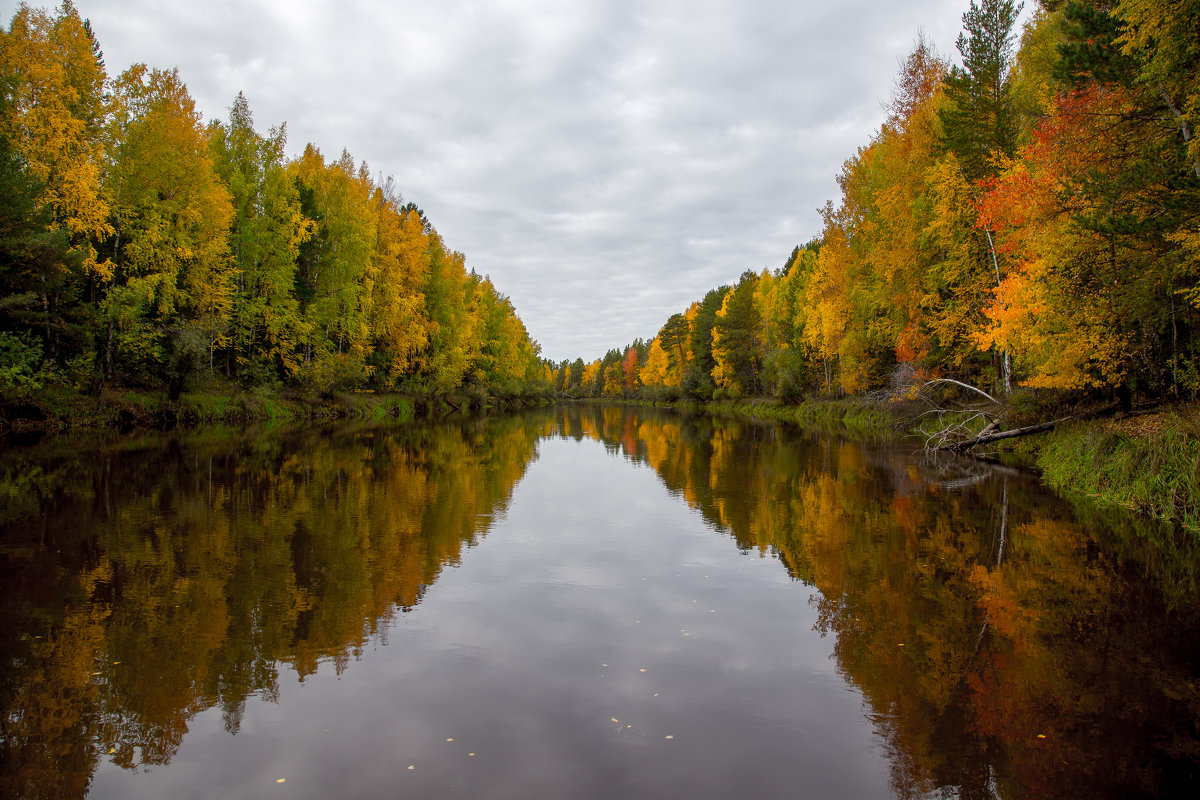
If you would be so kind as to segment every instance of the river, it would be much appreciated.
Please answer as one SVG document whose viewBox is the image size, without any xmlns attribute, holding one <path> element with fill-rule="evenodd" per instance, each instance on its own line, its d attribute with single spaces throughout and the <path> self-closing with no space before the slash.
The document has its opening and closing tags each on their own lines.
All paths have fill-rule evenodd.
<svg viewBox="0 0 1200 800">
<path fill-rule="evenodd" d="M 210 430 L 103 441 L 55 440 L 0 451 L 0 733 L 0 796 L 36 798 L 660 798 L 1179 797 L 1200 792 L 1200 618 L 1196 597 L 1196 549 L 1176 532 L 1063 502 L 1025 473 L 964 458 L 932 459 L 904 445 L 867 445 L 781 426 L 645 409 L 574 405 L 492 417 L 290 430 Z"/>
</svg>

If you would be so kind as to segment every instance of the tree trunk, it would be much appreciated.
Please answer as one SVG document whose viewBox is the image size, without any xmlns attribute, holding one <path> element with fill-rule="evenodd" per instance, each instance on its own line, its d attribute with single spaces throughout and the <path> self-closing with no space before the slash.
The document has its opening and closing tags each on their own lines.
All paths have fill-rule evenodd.
<svg viewBox="0 0 1200 800">
<path fill-rule="evenodd" d="M 1176 117 L 1179 123 L 1183 140 L 1185 144 L 1189 144 L 1193 137 L 1190 127 L 1186 118 L 1176 106 L 1167 92 L 1164 87 L 1160 84 L 1158 88 L 1160 95 L 1170 110 Z M 1200 178 L 1200 160 L 1193 162 L 1193 167 L 1197 178 Z"/>
<path fill-rule="evenodd" d="M 1067 416 L 1056 420 L 996 433 L 989 433 L 977 436 L 968 440 L 944 446 L 940 449 L 960 452 L 974 447 L 978 445 L 1010 438 L 1014 438 L 1051 429 L 1058 424 L 1071 420 L 1074 416 Z"/>
</svg>

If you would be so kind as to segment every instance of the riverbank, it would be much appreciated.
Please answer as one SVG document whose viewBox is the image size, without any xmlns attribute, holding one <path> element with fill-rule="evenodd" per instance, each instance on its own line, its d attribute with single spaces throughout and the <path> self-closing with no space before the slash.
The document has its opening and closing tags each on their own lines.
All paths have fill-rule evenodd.
<svg viewBox="0 0 1200 800">
<path fill-rule="evenodd" d="M 1044 482 L 1060 494 L 1104 507 L 1120 508 L 1200 534 L 1200 406 L 1186 406 L 1133 415 L 1103 417 L 1066 423 L 1048 431 L 995 443 L 974 455 L 1011 459 L 1036 470 Z M 841 400 L 810 400 L 793 406 L 765 400 L 729 401 L 694 406 L 708 411 L 747 418 L 784 421 L 822 432 L 843 432 L 858 440 L 898 439 L 913 434 L 911 409 L 902 404 L 845 399 Z"/>
<path fill-rule="evenodd" d="M 705 406 L 711 411 L 732 416 L 773 420 L 796 424 L 802 427 L 823 432 L 846 432 L 859 440 L 880 441 L 903 435 L 903 431 L 898 425 L 898 417 L 885 406 L 859 400 L 810 400 L 791 405 L 761 400 L 743 401 L 716 401 Z"/>
<path fill-rule="evenodd" d="M 546 402 L 541 398 L 502 398 L 466 395 L 420 396 L 364 391 L 340 392 L 317 396 L 289 392 L 249 391 L 226 385 L 183 393 L 174 401 L 164 392 L 144 392 L 131 389 L 109 389 L 92 396 L 50 387 L 34 396 L 4 398 L 0 403 L 0 433 L 52 432 L 65 430 L 114 428 L 125 431 L 137 429 L 169 429 L 181 425 L 257 423 L 295 423 L 344 419 L 382 420 L 389 417 L 407 421 L 419 416 L 437 416 L 453 412 L 476 412 Z"/>
<path fill-rule="evenodd" d="M 1044 481 L 1060 493 L 1087 497 L 1101 505 L 1123 507 L 1200 534 L 1200 408 L 1193 406 L 1122 418 L 1096 420 L 1068 424 L 1034 438 L 1027 446 L 1032 447 Z"/>
<path fill-rule="evenodd" d="M 1190 406 L 1134 416 L 1101 418 L 1069 423 L 1049 431 L 992 445 L 983 454 L 1013 459 L 1038 471 L 1046 484 L 1061 494 L 1104 507 L 1116 507 L 1200 533 L 1200 407 Z M 163 393 L 111 389 L 94 396 L 49 387 L 35 396 L 5 399 L 0 406 L 0 433 L 11 435 L 85 429 L 167 429 L 182 425 L 267 423 L 284 424 L 343 419 L 409 419 L 453 413 L 470 413 L 548 402 L 549 398 L 512 399 L 458 395 L 436 397 L 367 392 L 342 392 L 319 397 L 261 391 L 251 392 L 225 385 L 184 393 L 174 402 Z M 707 403 L 657 403 L 653 404 L 744 418 L 780 421 L 827 433 L 844 433 L 859 441 L 897 440 L 911 433 L 912 410 L 903 404 L 850 399 L 806 401 L 792 405 L 761 399 Z"/>
</svg>

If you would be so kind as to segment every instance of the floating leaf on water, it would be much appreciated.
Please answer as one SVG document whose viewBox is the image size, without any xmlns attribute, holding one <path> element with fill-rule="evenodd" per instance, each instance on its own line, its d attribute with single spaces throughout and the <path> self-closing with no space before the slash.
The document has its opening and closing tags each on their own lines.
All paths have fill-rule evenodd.
<svg viewBox="0 0 1200 800">
<path fill-rule="evenodd" d="M 1045 739 L 1047 735 L 1043 734 L 1037 734 L 1037 738 L 1041 739 Z"/>
</svg>

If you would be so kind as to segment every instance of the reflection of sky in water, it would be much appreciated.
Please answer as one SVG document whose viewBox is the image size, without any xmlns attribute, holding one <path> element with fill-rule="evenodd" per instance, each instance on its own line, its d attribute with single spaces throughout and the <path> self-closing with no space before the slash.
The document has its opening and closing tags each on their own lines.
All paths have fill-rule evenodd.
<svg viewBox="0 0 1200 800">
<path fill-rule="evenodd" d="M 791 580 L 777 559 L 746 553 L 666 490 L 653 469 L 608 454 L 597 441 L 541 440 L 538 455 L 515 490 L 507 511 L 456 568 L 444 570 L 417 607 L 395 619 L 339 677 L 329 662 L 301 685 L 290 670 L 281 675 L 279 704 L 250 700 L 237 735 L 226 734 L 216 708 L 191 719 L 190 732 L 170 765 L 135 774 L 102 762 L 93 779 L 93 797 L 417 797 L 889 797 L 887 764 L 859 697 L 837 674 L 830 639 L 814 633 L 813 588 Z"/>
<path fill-rule="evenodd" d="M 0 795 L 68 797 L 91 779 L 92 797 L 818 797 L 943 796 L 1060 797 L 1195 796 L 1200 708 L 1195 550 L 1155 526 L 1069 507 L 1019 472 L 963 458 L 915 458 L 904 448 L 867 447 L 772 426 L 638 409 L 573 407 L 415 425 L 357 424 L 274 434 L 224 432 L 0 451 L 0 484 L 14 501 L 0 520 L 0 705 L 7 710 L 0 751 Z"/>
</svg>

